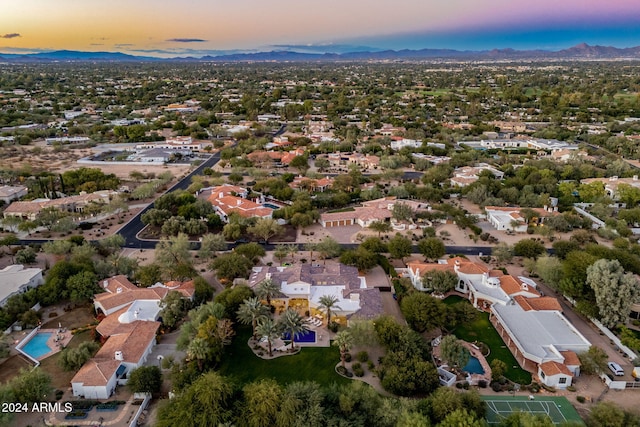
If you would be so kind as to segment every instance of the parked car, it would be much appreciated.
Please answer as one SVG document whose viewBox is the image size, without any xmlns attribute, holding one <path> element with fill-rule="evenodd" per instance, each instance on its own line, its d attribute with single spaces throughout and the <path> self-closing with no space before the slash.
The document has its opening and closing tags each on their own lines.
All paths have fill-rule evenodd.
<svg viewBox="0 0 640 427">
<path fill-rule="evenodd" d="M 608 362 L 608 364 L 607 364 L 610 370 L 617 376 L 624 376 L 625 374 L 623 368 L 618 364 L 614 362 Z"/>
</svg>

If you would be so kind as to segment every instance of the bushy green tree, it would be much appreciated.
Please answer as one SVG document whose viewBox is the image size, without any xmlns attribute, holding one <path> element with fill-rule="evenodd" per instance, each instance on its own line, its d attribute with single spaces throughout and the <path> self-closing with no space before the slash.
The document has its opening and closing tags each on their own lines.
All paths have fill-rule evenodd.
<svg viewBox="0 0 640 427">
<path fill-rule="evenodd" d="M 134 393 L 150 393 L 155 394 L 160 391 L 162 384 L 162 373 L 159 367 L 155 366 L 141 366 L 128 373 L 127 387 Z"/>
<path fill-rule="evenodd" d="M 619 323 L 626 321 L 629 314 L 631 305 L 640 299 L 640 287 L 637 280 L 633 274 L 629 273 L 625 273 L 619 261 L 600 259 L 587 268 L 587 283 L 595 292 L 596 303 L 598 307 L 601 321 L 606 327 L 612 327 Z"/>
<path fill-rule="evenodd" d="M 424 293 L 415 292 L 403 297 L 401 304 L 401 310 L 411 328 L 419 332 L 431 331 L 435 328 L 443 326 L 445 322 L 446 308 L 442 301 Z"/>
</svg>

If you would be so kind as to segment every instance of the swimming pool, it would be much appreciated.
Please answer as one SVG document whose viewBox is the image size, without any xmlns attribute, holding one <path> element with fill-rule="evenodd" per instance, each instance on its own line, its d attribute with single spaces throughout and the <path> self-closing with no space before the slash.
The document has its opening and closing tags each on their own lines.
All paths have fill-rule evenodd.
<svg viewBox="0 0 640 427">
<path fill-rule="evenodd" d="M 484 374 L 485 372 L 478 358 L 475 357 L 471 355 L 467 364 L 462 370 L 467 372 L 471 374 Z"/>
<path fill-rule="evenodd" d="M 306 331 L 306 332 L 298 334 L 296 334 L 295 339 L 296 342 L 301 343 L 315 343 L 316 341 L 316 335 L 315 331 Z M 285 332 L 283 336 L 284 341 L 285 340 L 290 340 L 290 334 L 289 332 Z"/>
<path fill-rule="evenodd" d="M 272 209 L 276 210 L 281 208 L 280 207 L 276 205 L 269 203 L 263 203 L 263 205 L 261 206 Z"/>
<path fill-rule="evenodd" d="M 26 353 L 33 358 L 36 359 L 52 351 L 52 350 L 47 344 L 47 342 L 51 336 L 53 332 L 39 332 L 29 340 L 21 349 L 22 351 Z"/>
</svg>

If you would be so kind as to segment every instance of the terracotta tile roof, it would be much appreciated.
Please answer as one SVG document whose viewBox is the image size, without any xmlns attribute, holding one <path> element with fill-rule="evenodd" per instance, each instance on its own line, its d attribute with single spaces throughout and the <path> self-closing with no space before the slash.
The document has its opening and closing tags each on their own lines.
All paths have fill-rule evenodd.
<svg viewBox="0 0 640 427">
<path fill-rule="evenodd" d="M 573 375 L 566 365 L 553 361 L 549 361 L 541 364 L 539 366 L 541 370 L 545 375 L 550 376 L 561 374 L 567 375 L 568 376 L 573 377 Z"/>
<path fill-rule="evenodd" d="M 93 358 L 86 362 L 83 366 L 73 378 L 70 383 L 83 383 L 84 386 L 103 386 L 107 384 L 110 378 L 112 378 L 119 366 L 124 362 L 134 364 L 138 364 L 148 346 L 156 339 L 156 333 L 161 322 L 137 321 L 131 324 L 133 327 L 130 331 L 109 337 L 102 347 Z M 115 360 L 115 351 L 121 351 L 123 356 L 123 361 Z"/>
<path fill-rule="evenodd" d="M 115 373 L 122 362 L 114 359 L 110 360 L 103 360 L 89 359 L 74 376 L 71 381 L 71 383 L 81 383 L 85 386 L 105 386 Z"/>
<path fill-rule="evenodd" d="M 481 265 L 468 261 L 459 263 L 458 271 L 464 274 L 480 274 L 487 273 L 488 269 Z"/>
<path fill-rule="evenodd" d="M 534 310 L 539 311 L 558 311 L 563 312 L 562 307 L 557 299 L 552 297 L 540 297 L 538 298 L 534 298 L 530 299 L 530 303 Z"/>
<path fill-rule="evenodd" d="M 489 277 L 501 277 L 505 275 L 503 271 L 501 270 L 490 270 L 488 273 Z"/>
<path fill-rule="evenodd" d="M 109 285 L 105 288 L 106 292 L 94 295 L 94 303 L 98 303 L 107 311 L 120 306 L 131 303 L 137 300 L 159 300 L 163 298 L 172 290 L 176 290 L 186 297 L 191 298 L 195 292 L 195 286 L 193 281 L 181 282 L 172 281 L 163 286 L 154 286 L 147 288 L 141 288 L 132 284 L 123 276 L 116 276 L 110 279 Z M 120 287 L 120 292 L 117 291 Z"/>
<path fill-rule="evenodd" d="M 115 334 L 128 332 L 133 329 L 134 326 L 133 323 L 120 323 L 119 318 L 120 315 L 127 311 L 129 306 L 127 306 L 105 317 L 99 324 L 96 328 L 96 331 L 103 337 L 108 337 Z"/>
<path fill-rule="evenodd" d="M 157 330 L 162 323 L 155 321 L 141 321 L 139 320 L 132 323 L 133 329 L 129 332 L 110 336 L 93 359 L 110 359 L 114 357 L 116 351 L 122 351 L 125 362 L 137 364 L 140 360 L 144 352 L 151 342 L 155 339 Z"/>
<path fill-rule="evenodd" d="M 128 290 L 137 289 L 137 286 L 131 283 L 125 275 L 118 275 L 104 280 L 100 282 L 100 287 L 106 291 L 113 294 L 117 293 L 117 289 L 120 288 L 123 290 Z M 103 286 L 106 281 L 107 286 Z"/>
<path fill-rule="evenodd" d="M 432 271 L 448 271 L 454 274 L 454 266 L 450 264 L 429 263 L 425 263 L 420 261 L 412 261 L 407 264 L 408 268 L 415 272 L 419 271 L 421 277 Z"/>
<path fill-rule="evenodd" d="M 535 295 L 540 295 L 533 287 L 527 286 L 527 290 L 523 287 L 521 282 L 514 277 L 509 275 L 505 275 L 500 278 L 501 287 L 506 294 L 511 295 L 521 292 L 526 292 Z"/>
<path fill-rule="evenodd" d="M 125 304 L 131 303 L 137 300 L 158 300 L 163 298 L 169 291 L 167 288 L 139 288 L 131 291 L 124 291 L 120 293 L 110 294 L 112 293 L 105 293 L 99 294 L 94 297 L 94 302 L 100 303 L 105 310 L 110 310 Z"/>
<path fill-rule="evenodd" d="M 5 210 L 4 213 L 15 214 L 40 212 L 39 211 L 47 207 L 59 208 L 71 205 L 85 205 L 91 202 L 107 202 L 110 196 L 117 194 L 115 191 L 100 191 L 92 193 L 69 196 L 50 200 L 46 199 L 34 201 L 19 201 L 11 203 Z"/>
<path fill-rule="evenodd" d="M 560 351 L 560 353 L 564 358 L 564 365 L 569 366 L 581 366 L 581 363 L 577 354 L 573 351 Z"/>
<path fill-rule="evenodd" d="M 239 197 L 228 195 L 221 197 L 216 197 L 212 194 L 209 200 L 212 204 L 222 211 L 227 216 L 233 212 L 237 212 L 240 216 L 247 217 L 266 217 L 271 215 L 273 211 L 272 209 L 266 208 L 252 201 Z"/>
</svg>

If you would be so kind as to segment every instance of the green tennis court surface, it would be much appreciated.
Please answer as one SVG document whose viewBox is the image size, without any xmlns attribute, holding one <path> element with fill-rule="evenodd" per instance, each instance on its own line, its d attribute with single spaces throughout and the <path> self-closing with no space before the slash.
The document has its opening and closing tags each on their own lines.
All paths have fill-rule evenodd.
<svg viewBox="0 0 640 427">
<path fill-rule="evenodd" d="M 583 422 L 575 409 L 565 397 L 535 396 L 532 401 L 526 396 L 482 396 L 483 399 L 487 405 L 487 413 L 486 418 L 489 424 L 498 424 L 512 413 L 517 411 L 528 412 L 535 414 L 548 415 L 556 425 L 565 421 L 574 421 Z"/>
</svg>

